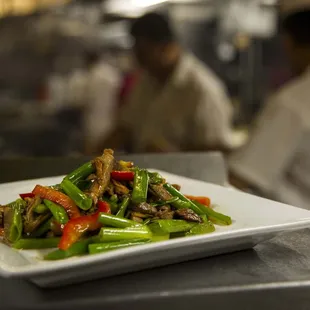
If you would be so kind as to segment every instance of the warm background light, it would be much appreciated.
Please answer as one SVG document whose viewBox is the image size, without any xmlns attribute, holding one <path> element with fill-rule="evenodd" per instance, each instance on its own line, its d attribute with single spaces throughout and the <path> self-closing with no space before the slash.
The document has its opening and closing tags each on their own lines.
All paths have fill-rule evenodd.
<svg viewBox="0 0 310 310">
<path fill-rule="evenodd" d="M 0 0 L 0 17 L 3 17 L 9 15 L 23 15 L 32 13 L 37 10 L 45 8 L 51 6 L 63 4 L 70 1 L 71 0 Z"/>
</svg>

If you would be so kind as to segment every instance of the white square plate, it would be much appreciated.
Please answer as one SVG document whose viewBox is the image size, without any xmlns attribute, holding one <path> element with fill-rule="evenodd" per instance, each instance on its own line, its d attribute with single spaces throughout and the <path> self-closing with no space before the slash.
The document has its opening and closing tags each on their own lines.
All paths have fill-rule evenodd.
<svg viewBox="0 0 310 310">
<path fill-rule="evenodd" d="M 76 257 L 60 261 L 42 261 L 42 255 L 47 251 L 18 251 L 0 243 L 0 275 L 4 277 L 17 277 L 27 279 L 42 287 L 55 287 L 78 282 L 151 268 L 165 265 L 250 248 L 283 232 L 310 227 L 310 211 L 305 210 L 256 197 L 231 189 L 158 171 L 171 183 L 176 183 L 182 185 L 182 192 L 186 194 L 209 196 L 214 203 L 220 206 L 216 209 L 232 217 L 234 223 L 228 227 L 216 227 L 216 232 L 210 234 L 177 239 L 134 247 L 90 256 Z M 16 199 L 18 194 L 31 191 L 36 184 L 49 185 L 59 183 L 62 177 L 40 179 L 4 184 L 0 185 L 0 202 L 4 204 Z"/>
</svg>

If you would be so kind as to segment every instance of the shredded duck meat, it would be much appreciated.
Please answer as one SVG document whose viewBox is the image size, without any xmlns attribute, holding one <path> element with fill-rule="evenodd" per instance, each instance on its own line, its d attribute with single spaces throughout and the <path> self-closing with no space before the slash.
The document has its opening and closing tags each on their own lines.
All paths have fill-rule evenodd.
<svg viewBox="0 0 310 310">
<path fill-rule="evenodd" d="M 105 149 L 103 155 L 99 157 L 98 157 L 94 160 L 94 164 L 96 169 L 96 177 L 90 189 L 90 195 L 95 205 L 97 204 L 99 197 L 101 197 L 107 188 L 110 182 L 110 175 L 113 169 L 114 165 L 114 154 L 113 150 L 109 149 Z"/>
</svg>

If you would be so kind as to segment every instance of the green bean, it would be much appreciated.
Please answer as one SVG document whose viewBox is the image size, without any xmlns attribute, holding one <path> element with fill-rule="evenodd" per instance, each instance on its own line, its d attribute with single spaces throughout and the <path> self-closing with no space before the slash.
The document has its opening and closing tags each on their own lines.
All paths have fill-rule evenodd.
<svg viewBox="0 0 310 310">
<path fill-rule="evenodd" d="M 152 184 L 162 184 L 164 180 L 159 173 L 155 172 L 148 172 L 149 179 L 149 183 Z"/>
<path fill-rule="evenodd" d="M 164 184 L 164 186 L 166 189 L 172 196 L 180 198 L 178 199 L 182 201 L 185 203 L 182 203 L 179 201 L 174 202 L 172 205 L 177 208 L 189 208 L 193 210 L 196 214 L 200 215 L 205 214 L 202 209 L 195 204 L 190 200 L 187 198 L 176 189 L 172 186 L 169 184 L 168 183 Z"/>
<path fill-rule="evenodd" d="M 89 190 L 94 181 L 95 180 L 81 180 L 75 183 L 77 184 L 75 184 L 80 190 L 84 192 L 85 191 Z"/>
<path fill-rule="evenodd" d="M 214 225 L 210 222 L 205 222 L 202 224 L 196 224 L 191 230 L 186 233 L 186 236 L 197 235 L 211 233 L 215 231 L 215 229 Z"/>
<path fill-rule="evenodd" d="M 41 204 L 37 205 L 34 209 L 34 211 L 38 214 L 43 214 L 47 212 L 48 212 L 49 209 L 43 204 Z"/>
<path fill-rule="evenodd" d="M 217 212 L 215 211 L 211 208 L 209 208 L 199 203 L 200 202 L 193 201 L 193 203 L 202 209 L 205 213 L 209 220 L 215 224 L 227 226 L 232 224 L 232 220 L 231 217 L 225 215 Z"/>
<path fill-rule="evenodd" d="M 61 224 L 65 224 L 67 223 L 69 219 L 67 214 L 64 208 L 61 206 L 55 203 L 45 199 L 44 202 L 45 206 L 46 205 L 53 215 L 54 218 L 57 223 Z"/>
<path fill-rule="evenodd" d="M 83 210 L 89 210 L 92 206 L 92 199 L 89 197 L 84 193 L 75 185 L 70 181 L 68 179 L 64 179 L 61 184 L 61 186 L 64 191 L 76 204 L 79 207 Z"/>
<path fill-rule="evenodd" d="M 88 177 L 91 174 L 95 172 L 95 168 L 92 162 L 88 162 L 78 168 L 71 173 L 67 175 L 65 179 L 66 179 L 72 182 L 72 183 L 76 185 L 79 181 L 84 179 Z"/>
<path fill-rule="evenodd" d="M 139 224 L 136 222 L 125 218 L 121 218 L 116 216 L 103 213 L 100 213 L 99 216 L 98 221 L 101 223 L 105 226 L 119 228 L 125 228 L 133 226 L 141 226 L 141 224 Z"/>
<path fill-rule="evenodd" d="M 113 202 L 117 203 L 118 201 L 118 196 L 115 194 L 110 197 L 110 201 Z"/>
<path fill-rule="evenodd" d="M 134 240 L 122 241 L 108 243 L 90 244 L 88 247 L 90 255 L 91 254 L 95 254 L 123 248 L 134 246 L 141 245 L 148 243 L 152 240 L 149 239 L 132 239 Z"/>
<path fill-rule="evenodd" d="M 183 232 L 190 231 L 196 224 L 197 223 L 192 223 L 182 220 L 157 220 L 150 224 L 149 227 L 153 234 L 158 235 L 162 235 L 172 233 Z"/>
<path fill-rule="evenodd" d="M 130 201 L 130 198 L 129 197 L 125 197 L 120 205 L 120 207 L 116 215 L 117 217 L 124 218 L 125 216 L 126 211 Z"/>
<path fill-rule="evenodd" d="M 41 225 L 40 225 L 38 229 L 31 233 L 31 237 L 33 238 L 37 238 L 42 236 L 48 232 L 51 228 L 51 223 L 54 219 L 52 216 L 51 218 L 46 221 L 46 222 Z"/>
<path fill-rule="evenodd" d="M 13 244 L 13 248 L 18 249 L 43 249 L 57 247 L 58 244 L 60 240 L 60 238 L 43 238 L 41 239 L 21 239 L 16 242 Z"/>
<path fill-rule="evenodd" d="M 8 241 L 13 243 L 20 239 L 22 236 L 23 230 L 22 213 L 27 205 L 25 201 L 21 199 L 16 200 L 16 201 L 9 204 L 10 205 L 7 206 L 11 208 L 6 211 L 5 218 L 4 229 L 5 237 Z"/>
<path fill-rule="evenodd" d="M 169 240 L 170 238 L 170 234 L 160 235 L 155 235 L 153 234 L 152 238 L 152 242 L 156 242 Z"/>
<path fill-rule="evenodd" d="M 88 253 L 88 245 L 95 242 L 99 242 L 99 238 L 97 236 L 95 237 L 90 238 L 83 240 L 81 240 L 73 244 L 70 248 L 66 250 L 62 250 L 58 249 L 54 251 L 49 253 L 45 256 L 44 255 L 44 260 L 58 260 L 67 258 L 75 256 L 82 255 Z"/>
<path fill-rule="evenodd" d="M 179 198 L 177 197 L 173 197 L 172 199 L 165 201 L 159 201 L 155 203 L 150 204 L 155 207 L 158 207 L 163 206 L 168 204 L 172 204 L 179 200 Z"/>
<path fill-rule="evenodd" d="M 144 202 L 146 202 L 147 197 L 148 185 L 148 172 L 145 170 L 136 169 L 134 179 L 134 185 L 132 193 L 132 199 L 133 203 L 138 204 Z"/>
<path fill-rule="evenodd" d="M 118 228 L 101 228 L 99 235 L 100 239 L 100 242 L 109 242 L 125 240 L 138 239 L 150 239 L 152 238 L 152 234 L 150 230 L 145 226 L 139 226 L 135 227 L 129 227 L 124 229 Z"/>
</svg>

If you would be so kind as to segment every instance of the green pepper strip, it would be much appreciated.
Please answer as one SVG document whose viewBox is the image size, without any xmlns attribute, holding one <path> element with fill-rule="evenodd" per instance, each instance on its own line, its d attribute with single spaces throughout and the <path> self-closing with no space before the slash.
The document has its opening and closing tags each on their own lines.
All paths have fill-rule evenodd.
<svg viewBox="0 0 310 310">
<path fill-rule="evenodd" d="M 76 204 L 79 207 L 83 210 L 89 210 L 92 206 L 92 199 L 89 197 L 84 193 L 75 185 L 70 181 L 68 179 L 64 179 L 61 184 L 61 186 L 64 191 Z"/>
<path fill-rule="evenodd" d="M 104 225 L 110 227 L 121 228 L 125 228 L 133 226 L 140 226 L 142 225 L 136 222 L 125 218 L 121 218 L 116 216 L 104 213 L 100 213 L 99 216 L 98 221 Z"/>
<path fill-rule="evenodd" d="M 92 162 L 88 162 L 78 168 L 64 178 L 70 181 L 74 184 L 77 185 L 78 182 L 86 178 L 91 174 L 95 172 L 95 168 Z"/>
<path fill-rule="evenodd" d="M 232 224 L 232 220 L 229 216 L 219 213 L 215 211 L 211 208 L 205 206 L 199 203 L 199 202 L 194 201 L 192 202 L 200 208 L 200 209 L 204 211 L 204 212 L 207 216 L 209 220 L 216 224 L 223 225 L 227 226 Z"/>
<path fill-rule="evenodd" d="M 58 249 L 54 251 L 49 253 L 45 256 L 44 255 L 44 260 L 58 260 L 67 258 L 75 256 L 82 255 L 88 253 L 88 245 L 92 243 L 99 242 L 99 238 L 96 236 L 88 239 L 82 240 L 81 240 L 73 244 L 70 248 L 66 250 L 62 250 Z"/>
<path fill-rule="evenodd" d="M 150 239 L 152 238 L 152 234 L 150 230 L 145 226 L 139 226 L 135 227 L 129 227 L 124 229 L 118 228 L 101 228 L 99 235 L 100 239 L 100 242 L 111 242 L 124 240 L 139 239 Z"/>
<path fill-rule="evenodd" d="M 124 218 L 125 216 L 126 211 L 130 201 L 130 198 L 129 197 L 125 197 L 120 205 L 120 207 L 116 215 L 117 217 Z"/>
<path fill-rule="evenodd" d="M 43 249 L 57 247 L 58 244 L 60 240 L 60 238 L 45 238 L 43 239 L 21 239 L 16 242 L 13 244 L 13 248 L 18 249 Z"/>
<path fill-rule="evenodd" d="M 19 199 L 14 202 L 11 203 L 7 206 L 11 208 L 12 209 L 7 212 L 12 212 L 11 217 L 12 215 L 12 220 L 9 226 L 8 227 L 5 223 L 5 236 L 7 240 L 13 243 L 20 239 L 22 236 L 23 230 L 22 213 L 25 207 L 26 207 L 26 203 L 23 199 Z"/>
<path fill-rule="evenodd" d="M 137 204 L 141 203 L 146 202 L 147 197 L 148 185 L 148 172 L 145 170 L 136 169 L 135 174 L 134 181 L 134 185 L 132 193 L 132 199 L 133 203 Z"/>
<path fill-rule="evenodd" d="M 53 216 L 57 223 L 61 224 L 65 224 L 67 223 L 69 219 L 66 211 L 63 207 L 55 203 L 45 199 L 44 202 L 45 206 L 46 205 L 53 215 Z"/>
<path fill-rule="evenodd" d="M 37 238 L 42 236 L 46 233 L 51 229 L 51 223 L 54 219 L 52 216 L 51 218 L 41 225 L 40 226 L 39 228 L 32 233 L 31 232 L 31 237 L 33 238 Z"/>
<path fill-rule="evenodd" d="M 110 251 L 133 246 L 142 245 L 150 242 L 152 240 L 148 239 L 132 239 L 134 240 L 122 241 L 108 243 L 90 244 L 88 247 L 90 255 L 91 254 L 96 254 L 98 253 Z"/>
<path fill-rule="evenodd" d="M 180 200 L 173 203 L 172 204 L 173 206 L 180 209 L 181 208 L 189 208 L 193 210 L 196 214 L 201 215 L 206 214 L 204 211 L 190 200 L 187 198 L 176 189 L 172 186 L 169 184 L 167 183 L 163 185 L 166 189 L 172 196 L 180 198 L 178 199 Z"/>
<path fill-rule="evenodd" d="M 46 205 L 42 204 L 37 205 L 34 209 L 34 211 L 38 214 L 43 214 L 47 212 L 49 210 Z"/>
</svg>

